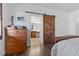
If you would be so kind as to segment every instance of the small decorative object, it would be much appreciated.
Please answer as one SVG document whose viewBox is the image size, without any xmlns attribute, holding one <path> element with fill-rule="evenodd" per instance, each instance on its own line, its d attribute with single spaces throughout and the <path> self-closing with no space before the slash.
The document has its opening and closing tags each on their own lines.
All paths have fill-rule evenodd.
<svg viewBox="0 0 79 59">
<path fill-rule="evenodd" d="M 33 24 L 30 24 L 30 29 L 33 30 Z"/>
<path fill-rule="evenodd" d="M 13 21 L 14 17 L 12 15 L 11 17 L 11 25 L 13 25 Z"/>
</svg>

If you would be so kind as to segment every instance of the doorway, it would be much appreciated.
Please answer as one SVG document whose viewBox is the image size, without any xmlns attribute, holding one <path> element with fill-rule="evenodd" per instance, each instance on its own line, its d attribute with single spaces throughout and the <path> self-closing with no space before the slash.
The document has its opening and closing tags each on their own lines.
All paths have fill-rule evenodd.
<svg viewBox="0 0 79 59">
<path fill-rule="evenodd" d="M 54 44 L 55 30 L 55 16 L 53 15 L 54 16 L 50 15 L 40 15 L 42 16 L 38 15 L 39 16 L 35 15 L 33 16 L 31 16 L 30 19 L 31 30 L 29 31 L 31 32 L 30 35 L 31 33 L 30 46 L 34 46 L 39 45 L 44 43 L 45 44 Z"/>
<path fill-rule="evenodd" d="M 39 15 L 33 15 L 35 16 L 31 16 L 30 19 L 30 24 L 31 28 L 30 33 L 30 46 L 42 45 L 40 44 L 42 44 L 42 40 L 40 39 L 43 39 L 42 35 L 43 37 L 42 33 L 43 34 L 42 30 L 43 32 L 43 23 L 42 25 L 43 21 L 43 17 Z"/>
</svg>

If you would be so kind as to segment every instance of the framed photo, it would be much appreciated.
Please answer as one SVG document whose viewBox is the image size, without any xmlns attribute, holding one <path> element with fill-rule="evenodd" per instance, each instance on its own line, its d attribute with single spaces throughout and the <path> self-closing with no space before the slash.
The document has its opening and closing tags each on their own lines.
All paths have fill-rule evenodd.
<svg viewBox="0 0 79 59">
<path fill-rule="evenodd" d="M 25 22 L 25 16 L 18 16 L 17 19 L 17 21 L 20 21 Z"/>
</svg>

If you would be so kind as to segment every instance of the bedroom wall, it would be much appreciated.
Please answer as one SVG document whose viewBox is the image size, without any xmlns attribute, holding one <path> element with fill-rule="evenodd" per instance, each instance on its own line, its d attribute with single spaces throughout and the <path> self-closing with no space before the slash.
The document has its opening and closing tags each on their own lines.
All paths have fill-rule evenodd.
<svg viewBox="0 0 79 59">
<path fill-rule="evenodd" d="M 63 35 L 63 36 L 68 34 L 68 27 L 69 23 L 68 25 L 69 16 L 68 18 L 68 13 L 67 13 L 60 11 L 55 10 L 46 8 L 33 5 L 29 4 L 3 4 L 3 38 L 4 39 L 0 40 L 0 55 L 4 55 L 5 51 L 4 48 L 5 50 L 4 46 L 5 48 L 5 39 L 4 32 L 5 34 L 4 28 L 8 25 L 10 25 L 11 21 L 10 23 L 10 18 L 11 16 L 15 16 L 16 19 L 16 16 L 22 15 L 27 16 L 27 26 L 29 29 L 29 19 L 28 21 L 29 14 L 26 14 L 25 11 L 32 11 L 40 13 L 52 14 L 53 16 L 53 13 L 56 17 L 55 22 L 56 22 L 55 29 L 56 31 L 55 32 L 56 36 L 60 36 Z M 30 43 L 28 39 L 28 41 L 28 46 Z"/>
<path fill-rule="evenodd" d="M 77 19 L 79 19 L 79 9 L 70 13 L 69 14 L 69 34 L 72 35 L 76 35 L 76 23 L 78 22 Z"/>
<path fill-rule="evenodd" d="M 2 34 L 3 32 L 2 39 L 1 41 L 0 39 L 0 56 L 5 54 L 5 33 L 4 29 L 6 26 L 11 24 L 10 20 L 10 16 L 13 15 L 14 12 L 12 11 L 15 9 L 13 5 L 11 4 L 12 5 L 7 4 L 3 4 L 2 7 L 3 18 L 2 16 L 3 20 L 2 19 L 3 24 L 2 22 L 3 27 L 1 28 L 3 28 L 2 32 L 3 30 Z"/>
<path fill-rule="evenodd" d="M 20 16 L 18 15 L 23 15 L 27 17 L 25 18 L 28 18 L 28 19 L 26 19 L 28 21 L 26 21 L 28 29 L 29 29 L 30 25 L 29 23 L 29 18 L 32 14 L 28 14 L 24 12 L 27 11 L 31 11 L 39 13 L 44 13 L 53 15 L 53 13 L 56 17 L 56 18 L 55 21 L 56 19 L 55 23 L 56 24 L 55 27 L 56 32 L 55 30 L 55 36 L 61 36 L 68 35 L 68 24 L 69 26 L 68 21 L 69 17 L 68 13 L 62 12 L 63 11 L 59 11 L 52 9 L 50 9 L 38 6 L 30 4 L 14 4 L 16 8 L 15 11 L 15 17 Z M 43 42 L 43 36 L 41 41 Z M 28 39 L 28 41 L 29 41 L 29 40 Z"/>
<path fill-rule="evenodd" d="M 64 12 L 58 11 L 57 10 L 54 14 L 56 15 L 55 22 L 55 36 L 64 36 L 68 35 L 68 31 L 69 21 L 69 14 Z"/>
<path fill-rule="evenodd" d="M 56 36 L 62 36 L 63 34 L 63 36 L 68 34 L 68 27 L 69 23 L 68 25 L 69 16 L 68 13 L 67 13 L 60 11 L 52 9 L 50 9 L 38 6 L 30 4 L 15 4 L 16 6 L 16 11 L 15 12 L 23 14 L 25 14 L 25 11 L 32 11 L 40 13 L 44 13 L 53 15 L 53 13 L 56 17 L 55 21 L 56 23 L 55 27 L 56 31 L 55 32 Z"/>
</svg>

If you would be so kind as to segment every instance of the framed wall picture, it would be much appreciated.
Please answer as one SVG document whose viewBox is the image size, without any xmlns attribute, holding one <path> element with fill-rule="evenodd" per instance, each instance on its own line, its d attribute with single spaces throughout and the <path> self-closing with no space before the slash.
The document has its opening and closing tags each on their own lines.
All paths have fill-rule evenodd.
<svg viewBox="0 0 79 59">
<path fill-rule="evenodd" d="M 25 16 L 18 16 L 17 19 L 17 21 L 20 21 L 25 22 Z"/>
<path fill-rule="evenodd" d="M 18 26 L 16 27 L 22 26 L 26 26 L 26 16 L 17 16 L 15 20 L 14 21 L 14 26 Z"/>
</svg>

